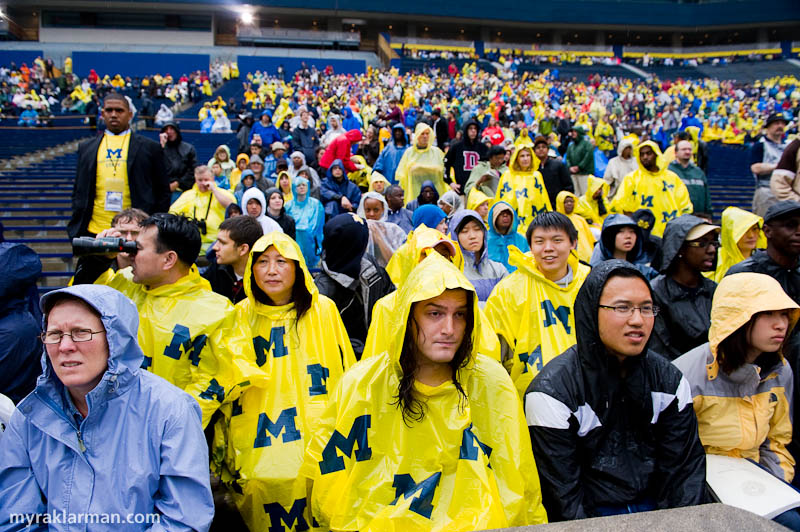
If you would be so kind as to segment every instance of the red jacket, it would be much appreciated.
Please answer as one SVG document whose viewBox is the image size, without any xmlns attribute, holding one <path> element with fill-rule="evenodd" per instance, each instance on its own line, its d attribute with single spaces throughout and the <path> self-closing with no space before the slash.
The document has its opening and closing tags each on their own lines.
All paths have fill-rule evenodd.
<svg viewBox="0 0 800 532">
<path fill-rule="evenodd" d="M 333 140 L 326 149 L 320 161 L 320 166 L 327 169 L 337 159 L 341 159 L 346 172 L 349 173 L 356 170 L 355 164 L 351 161 L 352 145 L 362 141 L 362 133 L 358 130 L 351 130 Z"/>
</svg>

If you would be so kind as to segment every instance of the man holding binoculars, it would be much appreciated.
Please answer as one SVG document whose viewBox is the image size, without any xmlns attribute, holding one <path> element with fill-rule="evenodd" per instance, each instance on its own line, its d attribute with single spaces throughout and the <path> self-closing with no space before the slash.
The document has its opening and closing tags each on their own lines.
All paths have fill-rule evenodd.
<svg viewBox="0 0 800 532">
<path fill-rule="evenodd" d="M 243 359 L 235 364 L 245 369 L 254 358 L 252 344 L 243 340 L 247 335 L 237 333 L 233 306 L 227 298 L 211 291 L 209 283 L 200 276 L 194 263 L 200 251 L 201 237 L 195 222 L 183 216 L 160 213 L 145 219 L 136 238 L 132 267 L 115 271 L 109 268 L 117 253 L 105 253 L 110 249 L 123 250 L 132 243 L 122 240 L 123 234 L 115 228 L 101 231 L 94 243 L 78 241 L 75 254 L 86 253 L 85 247 L 96 249 L 78 260 L 73 284 L 102 284 L 115 288 L 130 298 L 137 307 L 140 317 L 138 340 L 145 355 L 143 367 L 169 381 L 194 397 L 200 405 L 204 427 L 221 404 L 232 399 L 231 393 L 246 375 L 235 369 L 234 357 Z"/>
</svg>

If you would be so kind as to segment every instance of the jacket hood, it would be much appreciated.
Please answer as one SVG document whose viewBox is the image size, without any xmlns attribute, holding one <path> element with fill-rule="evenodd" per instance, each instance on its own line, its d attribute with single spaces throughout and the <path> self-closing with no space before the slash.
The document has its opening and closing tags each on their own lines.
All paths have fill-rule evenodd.
<svg viewBox="0 0 800 532">
<path fill-rule="evenodd" d="M 504 201 L 497 201 L 491 208 L 489 212 L 489 233 L 498 236 L 505 236 L 512 235 L 517 232 L 519 221 L 515 209 L 508 203 Z M 505 235 L 501 235 L 496 228 L 496 221 L 499 214 L 504 211 L 509 211 L 512 216 L 512 221 L 510 229 Z"/>
<path fill-rule="evenodd" d="M 573 199 L 574 203 L 573 212 L 569 215 L 574 215 L 576 210 L 578 207 L 578 197 L 573 193 L 566 190 L 563 190 L 558 193 L 556 200 L 556 211 L 563 214 L 567 215 L 564 205 L 567 198 L 570 197 Z"/>
<path fill-rule="evenodd" d="M 400 130 L 403 132 L 403 136 L 405 140 L 405 142 L 404 146 L 408 146 L 409 142 L 408 133 L 407 135 L 406 130 L 402 123 L 396 123 L 392 128 L 392 143 L 395 143 L 394 138 L 394 131 L 396 130 Z"/>
<path fill-rule="evenodd" d="M 427 205 L 422 205 L 413 211 L 412 220 L 412 225 L 415 230 L 419 225 L 424 225 L 429 228 L 435 229 L 441 221 L 447 218 L 446 213 L 441 208 L 436 205 L 429 204 Z"/>
<path fill-rule="evenodd" d="M 618 147 L 617 153 L 621 155 L 625 148 L 631 147 L 633 151 L 634 145 L 634 139 L 627 136 L 620 140 Z M 633 156 L 633 152 L 631 155 Z"/>
<path fill-rule="evenodd" d="M 245 153 L 241 153 L 236 157 L 236 161 L 237 167 L 239 162 L 239 161 L 243 160 L 247 163 L 249 164 L 250 159 L 249 155 Z"/>
<path fill-rule="evenodd" d="M 656 220 L 655 216 L 650 209 L 643 208 L 636 211 L 630 216 L 637 224 L 641 230 L 643 235 L 644 241 L 648 241 L 655 225 Z"/>
<path fill-rule="evenodd" d="M 241 205 L 244 213 L 246 213 L 246 205 L 250 199 L 255 199 L 261 204 L 262 208 L 262 212 L 261 217 L 265 214 L 267 206 L 267 202 L 264 194 L 259 188 L 254 186 L 250 188 L 245 191 L 242 197 Z"/>
<path fill-rule="evenodd" d="M 480 335 L 480 321 L 478 311 L 478 298 L 473 286 L 460 269 L 434 251 L 413 269 L 406 280 L 399 288 L 387 333 L 387 344 L 388 354 L 394 366 L 400 371 L 399 362 L 409 316 L 414 303 L 427 300 L 438 296 L 448 289 L 462 289 L 472 294 L 472 306 L 470 310 L 473 315 L 474 326 L 471 337 L 472 341 L 472 347 L 467 368 L 473 364 L 477 351 L 478 339 Z"/>
<path fill-rule="evenodd" d="M 360 276 L 362 258 L 366 251 L 370 235 L 368 226 L 362 218 L 351 213 L 345 213 L 333 217 L 324 225 L 322 245 L 323 251 L 323 260 L 328 269 L 334 272 L 343 273 L 352 279 L 356 279 Z"/>
<path fill-rule="evenodd" d="M 362 194 L 361 197 L 357 210 L 357 214 L 362 218 L 366 219 L 364 204 L 367 199 L 371 199 L 379 201 L 383 204 L 383 214 L 379 221 L 384 222 L 387 220 L 389 208 L 386 200 L 383 194 L 377 192 L 372 191 Z"/>
<path fill-rule="evenodd" d="M 788 339 L 800 315 L 800 307 L 783 290 L 777 280 L 768 275 L 749 272 L 744 272 L 725 276 L 717 286 L 712 300 L 711 321 L 709 332 L 709 345 L 714 361 L 706 367 L 710 380 L 716 377 L 718 370 L 717 353 L 721 342 L 751 320 L 757 313 L 790 309 L 790 323 L 786 334 Z"/>
<path fill-rule="evenodd" d="M 286 234 L 275 231 L 263 236 L 254 244 L 248 259 L 243 280 L 243 284 L 246 295 L 256 312 L 260 314 L 271 314 L 275 311 L 282 313 L 287 310 L 286 306 L 272 306 L 262 304 L 256 300 L 253 294 L 253 274 L 252 269 L 254 256 L 259 255 L 272 246 L 285 258 L 293 260 L 299 264 L 304 276 L 304 285 L 312 297 L 312 306 L 316 304 L 318 299 L 318 290 L 308 269 L 299 246 L 293 239 Z"/>
<path fill-rule="evenodd" d="M 602 197 L 605 199 L 607 196 L 610 188 L 608 183 L 606 183 L 604 179 L 595 177 L 589 175 L 587 183 L 587 191 L 585 195 L 585 198 L 593 203 L 597 203 L 593 196 L 599 188 L 603 187 Z"/>
<path fill-rule="evenodd" d="M 326 178 L 336 181 L 332 173 L 332 169 L 337 166 L 342 169 L 343 175 L 343 179 L 348 180 L 347 173 L 341 160 L 342 159 L 335 159 L 331 164 L 326 173 Z"/>
<path fill-rule="evenodd" d="M 377 182 L 383 182 L 384 186 L 384 195 L 386 190 L 391 184 L 381 173 L 377 172 L 372 172 L 369 177 L 369 190 L 370 192 L 374 191 L 374 184 Z"/>
<path fill-rule="evenodd" d="M 750 228 L 757 224 L 761 230 L 757 242 L 756 247 L 760 249 L 766 247 L 766 239 L 763 232 L 763 218 L 748 211 L 732 206 L 725 208 L 722 214 L 721 229 L 721 245 L 720 254 L 726 254 L 730 257 L 731 265 L 740 262 L 746 258 L 738 247 L 738 242 Z"/>
<path fill-rule="evenodd" d="M 81 299 L 100 314 L 102 323 L 105 328 L 109 351 L 108 367 L 102 380 L 109 378 L 121 387 L 137 374 L 144 359 L 144 355 L 137 341 L 139 322 L 139 313 L 133 302 L 120 292 L 112 288 L 101 285 L 77 285 L 49 292 L 40 298 L 40 306 L 43 312 L 49 300 L 59 294 L 67 294 Z M 48 382 L 57 382 L 57 386 L 62 386 L 51 365 L 45 348 L 41 360 L 43 372 L 36 385 L 42 385 Z M 43 323 L 46 327 L 46 316 Z"/>
<path fill-rule="evenodd" d="M 601 232 L 601 237 L 598 243 L 601 249 L 604 261 L 614 258 L 615 240 L 616 236 L 622 227 L 631 227 L 635 230 L 637 239 L 635 247 L 628 253 L 628 257 L 633 257 L 632 263 L 636 261 L 644 252 L 643 243 L 643 237 L 641 229 L 631 217 L 623 214 L 612 214 L 606 218 L 603 224 Z"/>
<path fill-rule="evenodd" d="M 35 284 L 41 273 L 42 269 L 41 261 L 37 253 L 25 245 L 6 242 L 1 242 L 0 247 L 0 271 L 4 273 L 0 277 L 0 304 L 6 305 L 11 299 L 24 298 L 29 287 Z"/>
<path fill-rule="evenodd" d="M 423 205 L 422 192 L 425 188 L 430 188 L 433 190 L 434 196 L 431 204 L 437 204 L 440 197 L 439 193 L 434 184 L 432 180 L 426 180 L 421 183 L 420 189 L 420 193 L 417 197 L 418 205 Z"/>
<path fill-rule="evenodd" d="M 476 258 L 473 262 L 480 262 L 488 253 L 488 246 L 487 244 L 488 238 L 486 226 L 478 213 L 471 210 L 464 209 L 456 213 L 451 219 L 449 224 L 450 234 L 450 238 L 457 243 L 465 257 Z M 483 243 L 481 249 L 477 252 L 471 252 L 463 249 L 457 235 L 469 221 L 475 221 L 479 226 L 483 233 Z"/>
<path fill-rule="evenodd" d="M 295 176 L 291 183 L 292 187 L 292 201 L 300 207 L 304 207 L 308 203 L 310 196 L 310 185 L 309 180 L 301 176 Z M 307 188 L 305 198 L 302 202 L 298 199 L 298 195 L 296 190 L 298 185 L 305 184 Z"/>
<path fill-rule="evenodd" d="M 628 262 L 617 259 L 611 259 L 603 262 L 592 268 L 579 290 L 574 307 L 577 351 L 583 366 L 591 372 L 596 373 L 598 369 L 603 369 L 603 376 L 608 366 L 608 355 L 606 349 L 599 336 L 599 324 L 598 317 L 600 296 L 607 281 L 615 272 L 626 271 L 645 282 L 652 296 L 652 290 L 650 284 L 641 272 Z M 600 383 L 593 380 L 586 384 L 591 388 L 596 388 Z M 649 339 L 642 351 L 642 356 L 647 350 L 650 342 Z M 596 397 L 601 395 L 595 392 Z M 638 359 L 642 357 L 629 357 Z"/>
<path fill-rule="evenodd" d="M 661 251 L 653 261 L 652 267 L 661 273 L 665 273 L 669 268 L 677 256 L 689 231 L 695 226 L 708 223 L 706 221 L 698 217 L 691 215 L 683 215 L 666 223 L 662 239 Z"/>
<path fill-rule="evenodd" d="M 166 123 L 161 127 L 161 133 L 165 132 L 167 127 L 172 127 L 176 130 L 177 136 L 175 143 L 179 143 L 182 142 L 182 135 L 180 127 L 176 121 L 170 121 Z"/>
<path fill-rule="evenodd" d="M 484 246 L 485 244 L 487 231 L 482 219 L 481 219 L 479 214 L 473 210 L 463 209 L 452 216 L 449 225 L 450 236 L 453 241 L 458 242 L 458 234 L 466 223 L 469 221 L 476 221 L 481 227 L 484 233 Z"/>
<path fill-rule="evenodd" d="M 463 142 L 468 145 L 475 145 L 480 143 L 481 139 L 481 126 L 475 119 L 471 119 L 465 123 L 462 129 L 463 131 Z M 470 141 L 468 136 L 467 131 L 470 126 L 475 126 L 477 129 L 477 133 L 475 139 L 472 141 Z"/>
<path fill-rule="evenodd" d="M 492 198 L 490 198 L 475 186 L 470 191 L 467 200 L 467 209 L 475 211 L 479 206 L 485 202 L 489 202 L 490 208 L 492 204 Z"/>
<path fill-rule="evenodd" d="M 363 137 L 360 130 L 350 130 L 345 133 L 345 137 L 349 140 L 351 144 L 353 144 L 361 141 Z"/>
<path fill-rule="evenodd" d="M 432 128 L 424 122 L 421 122 L 416 125 L 414 132 L 414 142 L 413 149 L 419 152 L 423 152 L 429 150 L 433 145 L 435 141 L 434 134 Z M 417 147 L 417 140 L 420 135 L 426 131 L 429 132 L 429 138 L 428 143 L 426 147 L 421 149 Z"/>
<path fill-rule="evenodd" d="M 457 212 L 463 208 L 463 203 L 460 195 L 452 190 L 448 190 L 441 196 L 437 202 L 437 205 L 446 204 L 451 207 L 450 216 L 454 215 Z"/>
<path fill-rule="evenodd" d="M 533 150 L 533 144 L 524 143 L 517 147 L 511 156 L 508 165 L 509 171 L 513 173 L 518 173 L 523 171 L 517 169 L 517 159 L 522 150 L 526 149 L 530 152 L 532 159 L 530 167 L 524 171 L 525 174 L 534 173 L 540 167 L 540 161 L 536 156 Z"/>
<path fill-rule="evenodd" d="M 641 143 L 635 148 L 635 155 L 639 169 L 645 174 L 653 176 L 662 174 L 661 173 L 668 167 L 664 162 L 663 154 L 659 146 L 653 141 L 649 140 Z M 651 147 L 656 155 L 656 164 L 659 169 L 655 172 L 651 172 L 644 167 L 641 162 L 639 152 L 645 146 Z"/>
<path fill-rule="evenodd" d="M 290 173 L 286 171 L 280 171 L 277 176 L 275 188 L 279 189 L 284 197 L 287 193 L 291 193 L 292 189 L 292 178 Z M 288 178 L 289 182 L 289 192 L 284 192 L 280 187 L 280 180 L 284 175 Z M 268 198 L 268 194 L 266 197 Z"/>
<path fill-rule="evenodd" d="M 220 149 L 224 150 L 227 154 L 227 160 L 230 161 L 231 159 L 231 153 L 230 149 L 227 145 L 223 144 L 220 144 L 216 149 L 214 158 L 216 158 L 216 154 Z"/>
</svg>

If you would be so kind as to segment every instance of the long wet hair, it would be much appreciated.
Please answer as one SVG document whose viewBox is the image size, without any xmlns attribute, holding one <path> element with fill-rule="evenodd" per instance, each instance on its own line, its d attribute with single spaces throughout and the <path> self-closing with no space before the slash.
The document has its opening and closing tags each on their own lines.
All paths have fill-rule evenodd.
<svg viewBox="0 0 800 532">
<path fill-rule="evenodd" d="M 418 303 L 414 303 L 410 309 L 400 357 L 400 364 L 402 371 L 398 392 L 396 400 L 393 404 L 398 406 L 402 412 L 404 423 L 410 427 L 412 423 L 422 421 L 425 415 L 425 402 L 418 398 L 414 390 L 414 384 L 418 368 L 418 364 L 416 356 L 417 346 L 415 332 L 420 330 L 414 318 L 414 309 Z M 451 370 L 451 378 L 454 385 L 461 396 L 459 406 L 461 411 L 466 406 L 467 395 L 458 379 L 458 372 L 468 364 L 470 355 L 473 347 L 472 334 L 475 324 L 475 317 L 473 310 L 475 293 L 471 291 L 466 291 L 468 312 L 465 317 L 466 325 L 462 341 L 449 365 Z"/>
<path fill-rule="evenodd" d="M 305 285 L 305 279 L 303 270 L 298 261 L 293 260 L 295 271 L 295 281 L 292 290 L 291 297 L 295 307 L 296 315 L 296 320 L 299 321 L 306 312 L 310 309 L 312 302 L 312 296 Z M 266 305 L 275 305 L 269 296 L 258 286 L 253 268 L 251 268 L 251 276 L 250 283 L 254 298 L 260 303 Z M 252 265 L 254 266 L 260 256 L 264 252 L 253 252 Z"/>
<path fill-rule="evenodd" d="M 760 312 L 753 315 L 749 321 L 740 327 L 721 341 L 717 350 L 717 360 L 722 370 L 729 375 L 746 363 L 747 351 L 750 345 L 749 339 L 751 330 L 756 320 L 764 312 Z M 778 363 L 780 359 L 780 352 L 784 351 L 792 329 L 788 329 L 783 343 L 777 352 L 764 352 L 758 357 L 754 363 L 764 369 L 771 367 Z"/>
</svg>

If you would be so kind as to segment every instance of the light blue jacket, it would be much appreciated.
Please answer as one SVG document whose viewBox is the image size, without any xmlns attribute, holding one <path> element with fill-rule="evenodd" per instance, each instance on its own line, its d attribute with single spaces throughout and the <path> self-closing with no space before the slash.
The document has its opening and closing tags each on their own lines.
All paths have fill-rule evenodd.
<svg viewBox="0 0 800 532">
<path fill-rule="evenodd" d="M 397 146 L 393 137 L 386 142 L 385 146 L 381 152 L 373 167 L 373 171 L 381 173 L 391 184 L 398 184 L 395 176 L 397 168 L 404 152 L 408 149 L 409 145 L 408 137 L 402 124 L 396 124 L 392 129 L 392 135 L 395 129 L 403 131 L 406 141 L 403 146 Z"/>
<path fill-rule="evenodd" d="M 83 299 L 100 313 L 109 347 L 108 367 L 100 382 L 87 396 L 88 415 L 78 424 L 67 406 L 66 391 L 54 371 L 45 352 L 42 357 L 43 372 L 34 391 L 19 403 L 0 442 L 0 530 L 141 531 L 208 530 L 215 511 L 210 487 L 207 446 L 201 426 L 201 413 L 198 405 L 190 396 L 158 376 L 140 369 L 144 354 L 137 343 L 138 311 L 131 301 L 114 289 L 98 285 L 79 285 L 48 293 L 42 299 L 42 304 L 56 293 L 68 293 Z M 29 527 L 9 522 L 11 513 L 45 514 L 52 520 L 47 524 Z M 158 522 L 141 523 L 127 522 L 147 518 L 148 514 L 157 514 Z M 54 518 L 62 519 L 73 519 L 73 524 L 55 523 Z M 121 523 L 110 525 L 104 518 L 121 519 Z M 97 520 L 87 525 L 87 518 Z"/>
<path fill-rule="evenodd" d="M 516 267 L 511 266 L 508 261 L 509 254 L 508 250 L 508 246 L 515 246 L 523 252 L 527 252 L 530 250 L 529 245 L 525 237 L 516 231 L 519 224 L 519 220 L 514 209 L 506 201 L 498 201 L 492 207 L 488 215 L 489 222 L 487 242 L 488 248 L 488 256 L 492 260 L 503 264 L 510 274 L 516 270 Z M 509 210 L 512 216 L 512 224 L 509 230 L 506 234 L 502 235 L 495 229 L 495 221 L 501 210 Z"/>
</svg>

